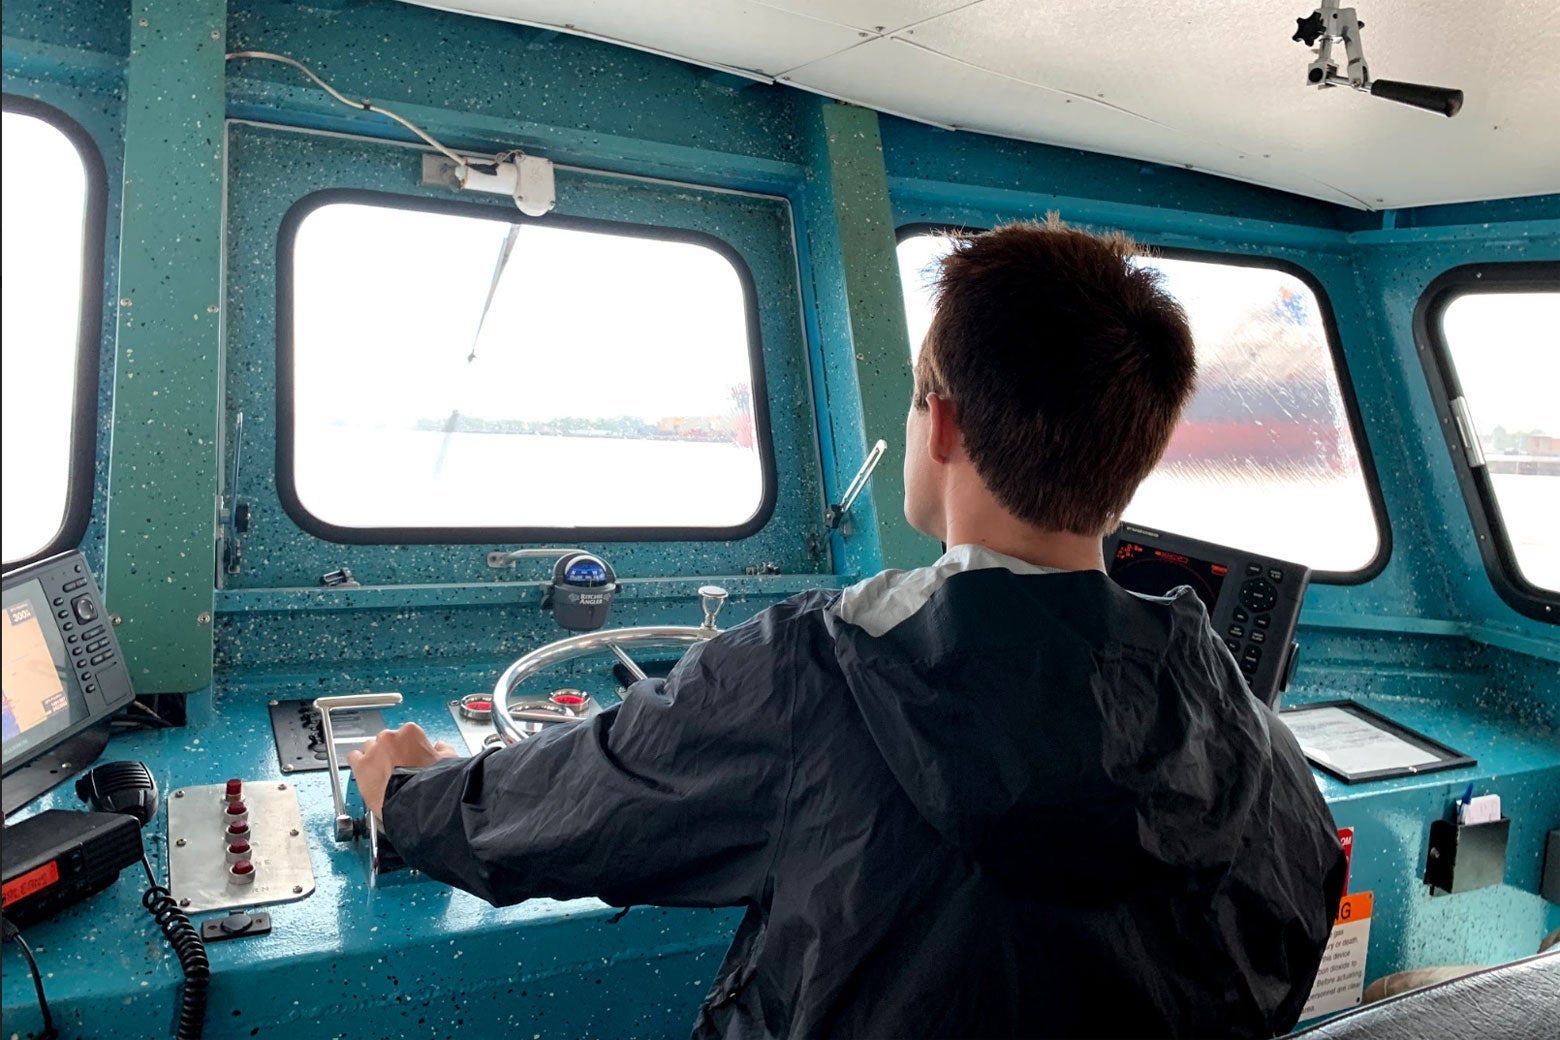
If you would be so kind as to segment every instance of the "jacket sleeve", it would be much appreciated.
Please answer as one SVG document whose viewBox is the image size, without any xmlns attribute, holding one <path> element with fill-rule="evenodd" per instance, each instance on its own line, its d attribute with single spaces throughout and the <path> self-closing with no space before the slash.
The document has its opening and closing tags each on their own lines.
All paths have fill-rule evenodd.
<svg viewBox="0 0 1560 1040">
<path fill-rule="evenodd" d="M 393 777 L 381 815 L 388 835 L 407 864 L 501 906 L 540 896 L 562 899 L 594 895 L 614 905 L 731 906 L 758 897 L 769 869 L 783 820 L 792 763 L 791 733 L 794 657 L 776 645 L 774 621 L 763 616 L 689 650 L 668 679 L 642 681 L 628 690 L 621 704 L 579 724 L 560 725 L 514 745 Z"/>
</svg>

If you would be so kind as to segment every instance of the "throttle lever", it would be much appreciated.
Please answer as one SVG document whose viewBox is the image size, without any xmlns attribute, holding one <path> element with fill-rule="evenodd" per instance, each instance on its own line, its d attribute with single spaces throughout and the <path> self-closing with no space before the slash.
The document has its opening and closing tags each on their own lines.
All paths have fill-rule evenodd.
<svg viewBox="0 0 1560 1040">
<path fill-rule="evenodd" d="M 347 811 L 344 792 L 339 773 L 340 766 L 333 735 L 331 716 L 332 710 L 391 707 L 402 703 L 403 696 L 398 692 L 319 697 L 313 702 L 320 715 L 335 812 L 334 837 L 339 842 L 348 842 L 365 832 L 364 821 L 355 820 Z"/>
</svg>

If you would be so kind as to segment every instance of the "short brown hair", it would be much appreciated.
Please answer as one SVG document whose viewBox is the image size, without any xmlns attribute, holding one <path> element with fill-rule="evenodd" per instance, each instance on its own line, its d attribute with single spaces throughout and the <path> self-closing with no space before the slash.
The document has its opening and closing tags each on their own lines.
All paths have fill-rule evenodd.
<svg viewBox="0 0 1560 1040">
<path fill-rule="evenodd" d="M 935 279 L 935 315 L 916 366 L 914 406 L 925 409 L 928 392 L 952 401 L 966 449 L 977 471 L 1002 506 L 1022 520 L 1043 528 L 1094 536 L 1110 528 L 1163 453 L 1196 380 L 1193 340 L 1183 309 L 1162 287 L 1158 273 L 1129 262 L 1140 250 L 1123 234 L 1094 235 L 1064 226 L 1053 214 L 1045 223 L 1014 223 L 980 234 L 957 236 Z"/>
</svg>

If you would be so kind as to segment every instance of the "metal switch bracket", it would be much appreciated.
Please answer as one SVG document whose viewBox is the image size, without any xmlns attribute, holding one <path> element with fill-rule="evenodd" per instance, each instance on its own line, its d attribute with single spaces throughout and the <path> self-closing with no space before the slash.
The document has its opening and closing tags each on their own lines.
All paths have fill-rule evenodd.
<svg viewBox="0 0 1560 1040">
<path fill-rule="evenodd" d="M 252 882 L 242 885 L 230 880 L 226 851 L 225 784 L 190 787 L 173 791 L 167 802 L 169 890 L 182 909 L 189 914 L 299 900 L 314 892 L 315 883 L 297 795 L 291 783 L 271 780 L 245 781 L 242 799 L 247 808 L 254 869 Z"/>
</svg>

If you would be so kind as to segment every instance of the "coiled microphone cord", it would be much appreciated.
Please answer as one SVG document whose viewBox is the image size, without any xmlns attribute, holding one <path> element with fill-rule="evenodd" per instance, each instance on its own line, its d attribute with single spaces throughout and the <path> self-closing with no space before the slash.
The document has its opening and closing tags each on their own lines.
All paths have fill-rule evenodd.
<svg viewBox="0 0 1560 1040">
<path fill-rule="evenodd" d="M 210 965 L 203 941 L 187 916 L 179 907 L 168 889 L 157 884 L 149 860 L 143 855 L 141 862 L 150 886 L 142 898 L 142 903 L 164 934 L 178 959 L 185 979 L 179 1001 L 175 1040 L 198 1040 L 202 1036 L 210 981 Z"/>
</svg>

